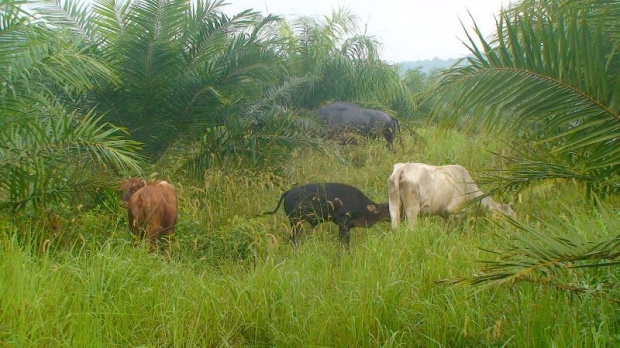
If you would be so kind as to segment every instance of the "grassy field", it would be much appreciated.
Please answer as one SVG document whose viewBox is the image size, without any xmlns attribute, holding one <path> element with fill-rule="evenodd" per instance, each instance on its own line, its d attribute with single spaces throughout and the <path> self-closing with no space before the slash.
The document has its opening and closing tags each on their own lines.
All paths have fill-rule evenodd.
<svg viewBox="0 0 620 348">
<path fill-rule="evenodd" d="M 179 222 L 171 262 L 132 244 L 119 198 L 111 195 L 96 206 L 69 214 L 33 216 L 3 215 L 0 219 L 0 346 L 17 347 L 146 346 L 320 347 L 403 346 L 471 347 L 488 346 L 529 347 L 611 347 L 620 345 L 620 310 L 616 298 L 601 296 L 596 292 L 576 295 L 555 288 L 526 283 L 498 287 L 438 285 L 437 280 L 473 275 L 483 265 L 478 261 L 498 258 L 482 249 L 501 250 L 516 231 L 483 218 L 470 219 L 456 231 L 449 231 L 441 218 L 422 218 L 414 231 L 404 227 L 392 232 L 388 221 L 367 229 L 353 229 L 349 253 L 339 250 L 336 225 L 327 222 L 305 236 L 297 253 L 288 245 L 288 223 L 283 213 L 258 218 L 259 213 L 274 209 L 281 192 L 298 183 L 332 181 L 354 184 L 376 202 L 387 202 L 387 179 L 395 162 L 457 163 L 469 168 L 476 179 L 487 168 L 501 168 L 504 163 L 490 152 L 503 153 L 501 142 L 439 129 L 420 129 L 416 135 L 405 134 L 403 144 L 390 154 L 381 142 L 343 149 L 340 159 L 323 154 L 299 152 L 291 158 L 285 176 L 237 174 L 209 171 L 201 184 L 188 184 L 176 177 L 166 177 L 166 169 L 157 168 L 161 174 L 177 186 L 180 202 Z M 570 182 L 543 184 L 516 195 L 494 198 L 504 201 L 513 200 L 520 221 L 535 224 L 538 218 L 548 222 L 558 218 L 578 228 L 583 238 L 596 239 L 611 233 L 587 200 L 581 188 Z M 566 278 L 586 283 L 605 278 L 618 285 L 618 267 L 567 271 Z"/>
</svg>

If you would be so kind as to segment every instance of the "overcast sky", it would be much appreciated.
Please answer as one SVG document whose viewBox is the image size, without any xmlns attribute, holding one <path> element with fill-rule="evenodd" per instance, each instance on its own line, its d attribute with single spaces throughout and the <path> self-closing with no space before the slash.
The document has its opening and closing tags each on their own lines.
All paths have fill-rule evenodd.
<svg viewBox="0 0 620 348">
<path fill-rule="evenodd" d="M 330 15 L 332 11 L 342 6 L 348 8 L 359 17 L 361 25 L 366 25 L 368 34 L 377 36 L 383 45 L 381 58 L 390 62 L 395 62 L 439 58 L 443 59 L 463 56 L 469 53 L 460 40 L 466 38 L 459 20 L 460 18 L 468 29 L 473 26 L 468 14 L 468 10 L 486 35 L 494 33 L 495 18 L 501 8 L 508 6 L 510 0 L 228 0 L 229 5 L 224 8 L 227 13 L 232 14 L 251 8 L 266 13 L 283 15 L 287 17 L 308 16 L 321 16 Z"/>
</svg>

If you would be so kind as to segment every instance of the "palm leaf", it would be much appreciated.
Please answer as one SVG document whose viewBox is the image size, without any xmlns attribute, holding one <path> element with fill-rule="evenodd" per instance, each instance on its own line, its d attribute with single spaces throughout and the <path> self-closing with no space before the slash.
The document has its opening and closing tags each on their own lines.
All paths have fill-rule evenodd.
<svg viewBox="0 0 620 348">
<path fill-rule="evenodd" d="M 33 8 L 40 18 L 50 25 L 61 28 L 71 30 L 77 37 L 89 43 L 93 43 L 95 36 L 93 21 L 91 20 L 92 14 L 92 10 L 88 3 L 74 0 L 41 0 L 34 3 Z"/>
<path fill-rule="evenodd" d="M 34 122 L 15 124 L 0 133 L 0 156 L 5 159 L 0 170 L 0 196 L 2 200 L 1 207 L 23 208 L 30 202 L 36 207 L 44 206 L 67 197 L 69 193 L 76 192 L 77 187 L 83 188 L 93 167 L 105 171 L 110 170 L 140 173 L 139 159 L 135 154 L 138 144 L 124 138 L 120 129 L 100 122 L 101 117 L 97 118 L 89 114 L 77 122 L 74 114 L 58 118 L 51 118 L 44 122 Z"/>
<path fill-rule="evenodd" d="M 451 114 L 469 115 L 462 120 L 474 127 L 482 127 L 486 130 L 515 135 L 514 141 L 528 142 L 566 164 L 570 163 L 574 171 L 582 173 L 581 178 L 592 178 L 598 175 L 616 178 L 609 181 L 613 186 L 617 181 L 620 129 L 620 115 L 617 102 L 620 91 L 620 77 L 617 73 L 620 60 L 618 45 L 609 35 L 609 14 L 618 12 L 619 3 L 593 0 L 565 1 L 543 1 L 529 0 L 503 13 L 497 25 L 497 34 L 494 41 L 486 41 L 476 26 L 473 35 L 467 34 L 471 55 L 466 66 L 453 68 L 443 78 L 441 88 L 452 105 Z"/>
<path fill-rule="evenodd" d="M 487 251 L 499 256 L 499 260 L 487 260 L 482 262 L 487 266 L 472 276 L 443 280 L 439 282 L 456 285 L 478 284 L 485 283 L 489 285 L 512 284 L 518 282 L 530 282 L 555 286 L 562 289 L 580 292 L 586 292 L 590 287 L 574 283 L 563 276 L 568 269 L 614 266 L 620 264 L 620 237 L 617 233 L 620 223 L 612 210 L 604 206 L 597 200 L 598 207 L 606 230 L 596 233 L 590 230 L 587 236 L 569 220 L 557 218 L 553 223 L 538 222 L 538 227 L 523 224 L 513 220 L 507 220 L 518 230 L 511 235 L 513 239 L 507 241 L 509 246 L 505 249 L 500 251 Z M 608 287 L 614 284 L 600 284 Z M 611 233 L 611 238 L 606 236 Z"/>
<path fill-rule="evenodd" d="M 308 82 L 303 79 L 293 79 L 281 85 L 268 89 L 263 98 L 249 103 L 234 103 L 229 106 L 226 113 L 236 116 L 227 118 L 222 126 L 209 128 L 195 152 L 190 154 L 184 153 L 183 158 L 190 158 L 179 169 L 199 179 L 207 168 L 222 167 L 233 169 L 270 170 L 278 169 L 278 163 L 286 163 L 286 159 L 290 157 L 292 151 L 298 148 L 310 148 L 321 151 L 322 147 L 315 137 L 311 135 L 321 127 L 312 119 L 302 113 L 291 111 L 281 104 L 289 100 L 289 96 Z"/>
</svg>

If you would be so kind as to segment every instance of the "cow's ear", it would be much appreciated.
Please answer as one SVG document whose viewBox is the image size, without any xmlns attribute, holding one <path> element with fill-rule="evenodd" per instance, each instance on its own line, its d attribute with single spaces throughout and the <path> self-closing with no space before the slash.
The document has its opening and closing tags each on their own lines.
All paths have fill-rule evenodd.
<svg viewBox="0 0 620 348">
<path fill-rule="evenodd" d="M 379 212 L 376 206 L 374 205 L 367 205 L 367 210 L 370 212 L 374 214 L 378 214 Z"/>
</svg>

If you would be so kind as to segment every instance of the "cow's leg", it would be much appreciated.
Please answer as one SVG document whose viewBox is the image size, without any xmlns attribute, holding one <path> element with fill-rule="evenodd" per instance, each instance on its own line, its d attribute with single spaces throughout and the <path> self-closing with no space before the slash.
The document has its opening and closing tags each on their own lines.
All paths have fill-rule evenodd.
<svg viewBox="0 0 620 348">
<path fill-rule="evenodd" d="M 353 224 L 352 222 L 348 222 L 346 220 L 342 221 L 338 221 L 337 223 L 339 227 L 339 238 L 341 245 L 347 249 L 349 248 L 350 242 L 350 233 L 349 231 Z"/>
<path fill-rule="evenodd" d="M 139 234 L 139 227 L 137 226 L 137 222 L 132 213 L 128 209 L 128 221 L 130 233 L 135 236 L 138 236 Z"/>
<path fill-rule="evenodd" d="M 453 229 L 461 225 L 466 216 L 467 215 L 463 212 L 453 212 L 449 214 L 448 221 L 448 227 L 449 229 Z"/>
<path fill-rule="evenodd" d="M 421 202 L 418 197 L 420 196 L 419 192 L 414 185 L 408 184 L 405 185 L 401 184 L 401 199 L 405 214 L 407 218 L 409 227 L 414 228 L 419 214 L 421 210 Z"/>
<path fill-rule="evenodd" d="M 391 222 L 391 226 L 393 230 L 397 229 L 400 222 L 402 212 L 401 211 L 402 206 L 400 188 L 400 181 L 399 174 L 397 174 L 389 177 L 388 181 L 389 207 Z"/>
<path fill-rule="evenodd" d="M 150 252 L 159 252 L 159 248 L 158 241 L 160 234 L 164 231 L 162 223 L 159 219 L 157 219 L 158 216 L 151 212 L 146 229 L 144 232 L 144 237 L 148 240 L 149 244 L 149 248 Z"/>
<path fill-rule="evenodd" d="M 394 131 L 392 128 L 388 127 L 384 130 L 384 137 L 387 143 L 387 146 L 390 151 L 394 151 L 393 143 L 394 137 Z"/>
<path fill-rule="evenodd" d="M 407 217 L 408 221 L 408 224 L 410 228 L 414 228 L 416 224 L 418 215 L 419 215 L 421 209 L 420 204 L 420 202 L 416 200 L 416 201 L 412 202 L 412 204 L 406 206 L 405 209 L 405 213 Z"/>
<path fill-rule="evenodd" d="M 453 229 L 461 224 L 466 217 L 466 211 L 462 209 L 459 209 L 461 202 L 460 200 L 453 199 L 448 205 L 443 215 L 445 219 L 446 217 L 448 221 L 448 228 Z"/>
<path fill-rule="evenodd" d="M 147 240 L 149 248 L 149 252 L 154 253 L 159 253 L 159 233 L 156 233 L 160 230 L 153 230 L 153 227 L 158 225 L 151 223 L 150 223 L 147 228 L 148 228 L 144 233 L 144 238 Z"/>
</svg>

